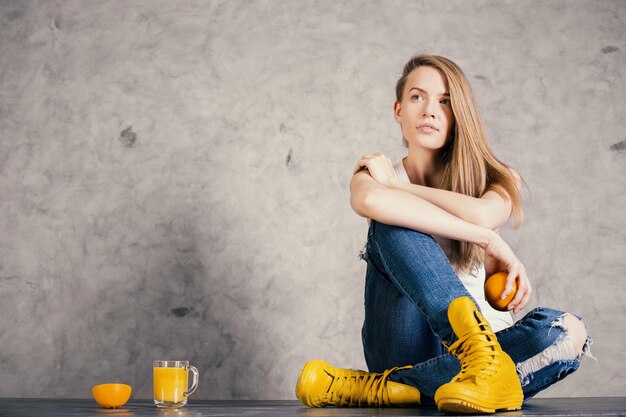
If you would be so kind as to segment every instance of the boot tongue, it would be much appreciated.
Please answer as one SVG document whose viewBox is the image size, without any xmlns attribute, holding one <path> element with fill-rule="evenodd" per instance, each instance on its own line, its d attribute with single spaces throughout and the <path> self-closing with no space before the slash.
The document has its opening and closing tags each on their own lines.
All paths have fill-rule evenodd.
<svg viewBox="0 0 626 417">
<path fill-rule="evenodd" d="M 479 326 L 480 322 L 476 314 L 474 314 L 478 311 L 476 306 L 469 297 L 459 297 L 452 301 L 448 309 L 448 318 L 454 332 L 459 338 L 475 327 Z"/>
</svg>

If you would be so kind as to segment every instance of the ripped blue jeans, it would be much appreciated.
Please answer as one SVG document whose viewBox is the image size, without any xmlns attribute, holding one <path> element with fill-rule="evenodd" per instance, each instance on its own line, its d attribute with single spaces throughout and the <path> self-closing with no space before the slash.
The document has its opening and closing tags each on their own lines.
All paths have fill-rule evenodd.
<svg viewBox="0 0 626 417">
<path fill-rule="evenodd" d="M 416 387 L 420 390 L 424 403 L 430 402 L 439 386 L 450 381 L 460 370 L 460 362 L 441 344 L 451 345 L 456 339 L 447 318 L 447 307 L 453 299 L 462 296 L 471 296 L 459 280 L 442 250 L 435 240 L 429 235 L 405 228 L 386 225 L 372 220 L 368 234 L 368 242 L 362 258 L 367 261 L 365 292 L 365 317 L 362 333 L 365 358 L 370 372 L 381 372 L 390 368 L 409 365 L 414 367 L 392 373 L 388 379 Z M 578 369 L 582 355 L 577 355 L 562 322 L 566 313 L 548 308 L 536 308 L 510 327 L 496 333 L 498 341 L 516 364 L 526 400 Z M 584 349 L 588 348 L 589 338 Z"/>
</svg>

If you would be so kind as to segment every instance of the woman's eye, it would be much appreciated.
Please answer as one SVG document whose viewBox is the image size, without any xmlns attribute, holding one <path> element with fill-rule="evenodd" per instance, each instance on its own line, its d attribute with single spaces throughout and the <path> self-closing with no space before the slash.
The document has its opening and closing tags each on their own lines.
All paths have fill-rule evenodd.
<svg viewBox="0 0 626 417">
<path fill-rule="evenodd" d="M 419 100 L 423 98 L 419 95 L 412 95 L 411 98 L 413 101 L 417 101 Z"/>
<path fill-rule="evenodd" d="M 451 103 L 450 99 L 443 99 L 439 102 L 442 104 L 449 106 Z"/>
</svg>

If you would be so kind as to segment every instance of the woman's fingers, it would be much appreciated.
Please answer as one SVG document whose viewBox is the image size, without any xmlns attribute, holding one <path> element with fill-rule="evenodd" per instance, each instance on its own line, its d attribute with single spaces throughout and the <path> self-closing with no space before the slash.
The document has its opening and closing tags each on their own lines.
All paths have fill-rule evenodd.
<svg viewBox="0 0 626 417">
<path fill-rule="evenodd" d="M 502 295 L 502 299 L 509 295 L 512 290 L 513 282 L 517 282 L 518 288 L 515 295 L 511 301 L 507 306 L 507 310 L 516 312 L 520 311 L 528 302 L 532 290 L 524 266 L 515 255 L 509 246 L 498 235 L 485 247 L 485 254 L 494 258 L 497 262 L 506 267 L 507 273 L 507 281 Z"/>
<path fill-rule="evenodd" d="M 359 161 L 355 167 L 354 172 L 353 170 L 353 175 L 362 170 L 366 168 L 368 168 L 367 165 L 370 160 L 375 158 L 379 156 L 384 156 L 382 153 L 378 152 L 371 154 L 364 154 Z"/>
<path fill-rule="evenodd" d="M 518 273 L 514 270 L 512 269 L 508 271 L 508 274 L 504 290 L 501 296 L 501 299 L 505 299 L 511 292 L 513 288 L 513 285 L 518 275 Z"/>
<path fill-rule="evenodd" d="M 518 295 L 520 295 L 521 296 L 519 301 L 514 304 L 513 300 L 507 307 L 508 309 L 514 313 L 517 313 L 524 308 L 528 301 L 529 301 L 530 293 L 526 291 L 518 291 Z"/>
<path fill-rule="evenodd" d="M 507 306 L 508 311 L 509 310 L 515 310 L 519 305 L 526 293 L 526 287 L 520 284 L 515 295 L 515 296 Z"/>
<path fill-rule="evenodd" d="M 366 165 L 367 160 L 363 159 L 361 159 L 356 165 L 354 171 L 353 170 L 353 175 L 357 173 L 363 169 L 368 167 Z"/>
<path fill-rule="evenodd" d="M 374 180 L 383 185 L 388 185 L 390 179 L 396 176 L 391 160 L 386 156 L 380 153 L 375 153 L 373 154 L 365 154 L 355 167 L 353 174 L 355 174 L 363 169 L 367 169 Z"/>
<path fill-rule="evenodd" d="M 366 154 L 362 155 L 361 159 L 371 159 L 378 156 L 384 156 L 383 154 L 379 152 L 377 152 L 370 154 Z"/>
<path fill-rule="evenodd" d="M 532 292 L 531 286 L 525 271 L 522 267 L 517 281 L 518 283 L 518 289 L 514 297 L 508 305 L 507 308 L 515 313 L 519 312 L 527 303 Z"/>
<path fill-rule="evenodd" d="M 513 312 L 516 313 L 523 309 L 526 305 L 530 299 L 530 297 L 532 293 L 532 286 L 531 288 L 530 283 L 527 279 L 527 286 L 526 291 L 522 299 Z"/>
<path fill-rule="evenodd" d="M 518 305 L 516 309 L 512 312 L 517 313 L 520 311 L 525 307 L 528 302 L 530 298 L 530 294 L 528 291 L 524 296 L 521 301 Z"/>
</svg>

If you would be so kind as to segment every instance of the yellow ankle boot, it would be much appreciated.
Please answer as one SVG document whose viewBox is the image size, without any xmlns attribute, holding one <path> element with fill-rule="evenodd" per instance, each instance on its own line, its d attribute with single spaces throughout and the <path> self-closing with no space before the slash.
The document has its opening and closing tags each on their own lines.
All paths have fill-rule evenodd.
<svg viewBox="0 0 626 417">
<path fill-rule="evenodd" d="M 522 407 L 523 395 L 520 382 L 513 361 L 501 348 L 488 323 L 469 297 L 460 297 L 452 301 L 448 309 L 448 318 L 458 339 L 448 350 L 460 360 L 462 370 L 450 382 L 439 387 L 435 394 L 435 401 L 440 411 L 470 413 L 492 413 L 499 409 L 518 410 Z"/>
<path fill-rule="evenodd" d="M 388 380 L 388 376 L 394 371 L 411 367 L 394 368 L 381 373 L 372 373 L 356 370 L 336 368 L 321 360 L 313 360 L 306 363 L 301 370 L 296 387 L 296 397 L 305 405 L 310 407 L 339 406 L 397 406 L 420 405 L 420 394 L 418 390 L 411 386 Z"/>
</svg>

